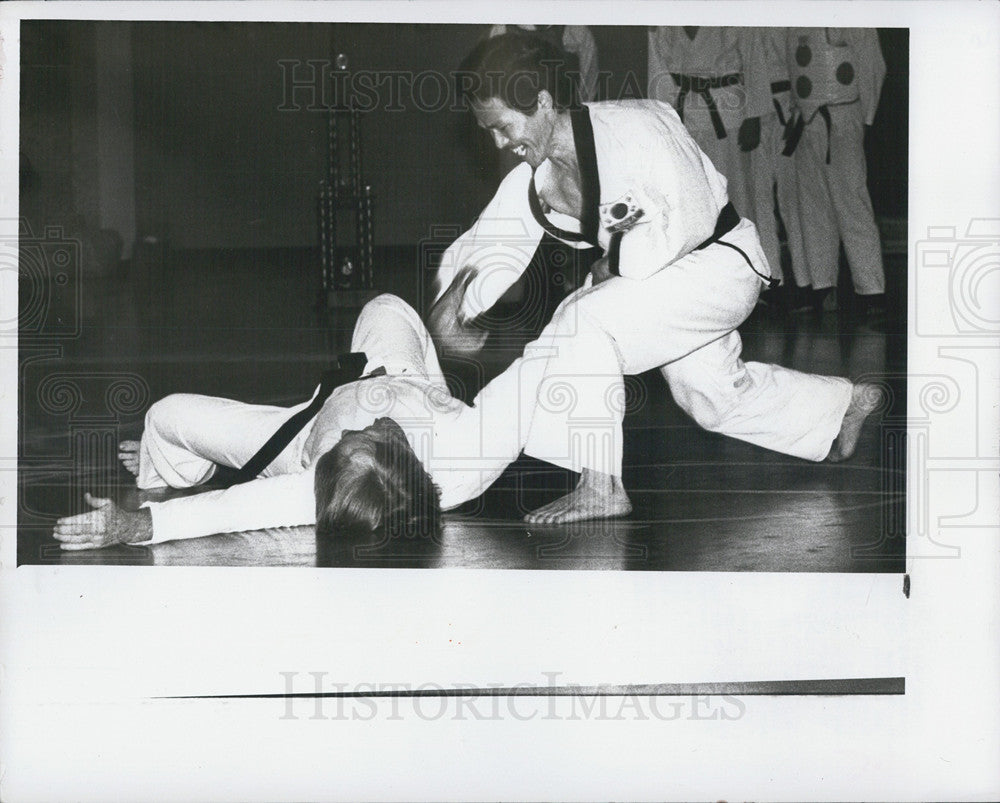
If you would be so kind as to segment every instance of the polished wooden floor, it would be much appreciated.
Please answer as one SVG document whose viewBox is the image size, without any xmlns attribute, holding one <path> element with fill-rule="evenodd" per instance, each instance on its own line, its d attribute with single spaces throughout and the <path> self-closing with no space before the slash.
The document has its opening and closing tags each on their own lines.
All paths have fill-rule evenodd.
<svg viewBox="0 0 1000 803">
<path fill-rule="evenodd" d="M 431 567 L 733 571 L 902 572 L 904 567 L 905 325 L 897 309 L 880 321 L 865 320 L 849 291 L 842 291 L 839 312 L 790 314 L 760 308 L 743 327 L 745 359 L 769 361 L 815 373 L 883 378 L 891 392 L 890 402 L 865 429 L 856 455 L 848 464 L 809 463 L 702 431 L 675 406 L 657 373 L 640 376 L 626 420 L 626 484 L 636 510 L 626 519 L 541 528 L 524 525 L 522 514 L 566 492 L 576 477 L 524 457 L 481 498 L 448 515 L 442 533 L 426 537 L 343 537 L 317 546 L 313 528 L 305 527 L 222 535 L 144 547 L 120 547 L 84 553 L 62 553 L 50 535 L 55 518 L 82 510 L 84 490 L 116 496 L 125 506 L 136 506 L 142 498 L 114 460 L 117 440 L 138 435 L 147 405 L 170 392 L 187 391 L 289 405 L 308 396 L 332 346 L 312 307 L 316 287 L 311 255 L 304 253 L 216 253 L 166 256 L 156 271 L 88 279 L 58 294 L 22 285 L 22 326 L 20 374 L 18 563 L 250 566 Z M 385 277 L 380 286 L 421 306 L 419 269 Z M 417 264 L 415 253 L 393 254 L 396 264 Z M 890 298 L 905 298 L 905 288 L 890 280 Z M 899 276 L 905 266 L 889 258 L 890 275 Z M 333 329 L 350 326 L 346 316 Z"/>
</svg>

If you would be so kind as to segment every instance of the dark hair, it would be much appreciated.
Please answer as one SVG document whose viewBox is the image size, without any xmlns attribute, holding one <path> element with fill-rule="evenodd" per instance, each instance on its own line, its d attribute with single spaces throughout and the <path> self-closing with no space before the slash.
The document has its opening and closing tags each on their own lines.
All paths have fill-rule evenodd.
<svg viewBox="0 0 1000 803">
<path fill-rule="evenodd" d="M 456 89 L 458 97 L 468 103 L 481 103 L 493 98 L 501 100 L 509 107 L 529 115 L 537 108 L 537 94 L 544 89 L 551 95 L 556 109 L 563 110 L 579 106 L 576 82 L 577 78 L 569 68 L 573 61 L 565 51 L 546 38 L 523 31 L 511 31 L 482 41 L 465 57 L 456 74 Z"/>
<path fill-rule="evenodd" d="M 369 448 L 343 450 L 339 443 L 319 458 L 316 464 L 314 489 L 316 500 L 317 537 L 328 537 L 342 531 L 368 532 L 383 528 L 392 535 L 432 534 L 439 531 L 441 518 L 440 493 L 397 425 L 365 433 Z"/>
</svg>

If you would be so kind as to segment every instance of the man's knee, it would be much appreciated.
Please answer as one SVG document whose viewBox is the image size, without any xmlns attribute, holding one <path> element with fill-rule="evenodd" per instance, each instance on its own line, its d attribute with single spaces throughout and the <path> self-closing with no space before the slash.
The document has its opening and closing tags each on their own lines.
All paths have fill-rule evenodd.
<svg viewBox="0 0 1000 803">
<path fill-rule="evenodd" d="M 160 433 L 171 427 L 185 415 L 190 408 L 190 401 L 194 397 L 190 394 L 177 393 L 169 395 L 151 405 L 146 414 L 144 426 L 147 431 L 151 430 Z"/>
<path fill-rule="evenodd" d="M 384 321 L 387 314 L 398 316 L 422 326 L 419 315 L 413 307 L 398 296 L 387 293 L 383 293 L 368 301 L 362 309 L 355 326 L 355 335 L 364 330 L 371 328 L 381 328 L 380 321 Z"/>
<path fill-rule="evenodd" d="M 416 311 L 406 302 L 400 297 L 390 293 L 382 293 L 366 303 L 362 311 L 362 315 L 369 311 L 372 313 L 382 310 L 390 309 L 403 312 L 416 314 Z"/>
</svg>

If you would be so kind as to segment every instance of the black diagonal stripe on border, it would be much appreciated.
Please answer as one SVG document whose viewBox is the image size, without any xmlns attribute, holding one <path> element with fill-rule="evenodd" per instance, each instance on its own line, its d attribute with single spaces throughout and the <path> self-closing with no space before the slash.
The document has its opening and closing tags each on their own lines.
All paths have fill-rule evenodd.
<svg viewBox="0 0 1000 803">
<path fill-rule="evenodd" d="M 465 687 L 434 689 L 387 690 L 207 695 L 183 695 L 156 697 L 151 699 L 301 699 L 324 698 L 408 698 L 481 696 L 486 697 L 503 696 L 550 697 L 575 696 L 717 696 L 721 695 L 774 696 L 796 695 L 800 696 L 897 695 L 905 694 L 905 677 L 882 677 L 878 678 L 850 678 L 690 683 L 628 684 L 605 684 L 589 686 L 526 686 L 496 687 Z"/>
</svg>

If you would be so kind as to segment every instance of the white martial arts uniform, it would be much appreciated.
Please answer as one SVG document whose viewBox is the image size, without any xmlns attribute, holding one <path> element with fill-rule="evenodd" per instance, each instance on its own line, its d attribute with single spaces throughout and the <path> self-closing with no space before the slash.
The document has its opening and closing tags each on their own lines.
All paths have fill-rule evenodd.
<svg viewBox="0 0 1000 803">
<path fill-rule="evenodd" d="M 557 364 L 550 364 L 542 387 L 563 372 L 569 386 L 583 377 L 597 377 L 576 398 L 591 401 L 601 379 L 619 373 L 634 374 L 660 366 L 677 403 L 705 428 L 809 460 L 825 459 L 851 398 L 851 383 L 845 379 L 810 375 L 740 359 L 741 341 L 737 329 L 754 307 L 762 282 L 738 252 L 721 242 L 743 249 L 759 272 L 769 274 L 753 223 L 744 219 L 718 243 L 693 251 L 712 234 L 719 214 L 727 202 L 725 181 L 697 146 L 671 107 L 655 101 L 619 101 L 587 104 L 582 114 L 592 127 L 602 221 L 620 204 L 637 211 L 620 241 L 620 276 L 576 291 L 562 302 L 551 323 L 568 334 L 573 350 L 563 349 Z M 530 166 L 523 164 L 509 173 L 476 223 L 444 252 L 438 276 L 439 296 L 464 266 L 477 272 L 466 294 L 463 313 L 470 318 L 490 308 L 526 267 L 544 230 L 529 206 Z M 535 455 L 547 459 L 565 445 L 568 424 L 559 424 L 559 412 L 537 405 L 528 441 Z M 620 466 L 597 447 L 604 442 L 596 429 L 588 434 L 594 455 L 575 453 L 566 465 L 577 470 L 588 467 L 620 476 Z M 603 416 L 609 446 L 620 443 L 621 405 L 609 402 Z M 550 212 L 548 222 L 570 231 L 577 220 Z M 551 163 L 544 162 L 534 178 L 543 196 Z M 603 221 L 597 234 L 600 246 L 607 249 L 612 235 Z M 581 174 L 586 185 L 592 167 L 578 150 Z M 582 426 L 586 416 L 573 409 L 569 415 Z M 607 378 L 603 386 L 613 395 L 618 387 Z"/>
<path fill-rule="evenodd" d="M 623 385 L 610 338 L 565 315 L 556 316 L 518 360 L 479 393 L 471 407 L 452 397 L 443 378 L 431 338 L 416 312 L 398 297 L 382 294 L 365 306 L 356 324 L 351 349 L 367 354 L 366 374 L 382 366 L 387 374 L 336 388 L 316 416 L 255 480 L 217 490 L 157 503 L 145 503 L 154 518 L 152 543 L 219 533 L 315 523 L 314 463 L 340 440 L 343 430 L 361 430 L 383 415 L 396 421 L 441 492 L 441 506 L 448 510 L 480 495 L 522 451 L 569 468 L 581 464 L 576 454 L 601 438 L 600 466 L 609 470 L 621 464 L 620 416 L 607 414 L 607 407 L 623 398 Z M 174 394 L 150 406 L 140 446 L 139 488 L 192 487 L 211 479 L 218 465 L 241 468 L 290 416 L 310 403 L 290 408 L 247 404 L 233 400 L 189 394 Z M 580 350 L 589 349 L 597 363 L 611 367 L 605 376 L 590 369 L 566 388 L 567 375 L 589 357 Z"/>
<path fill-rule="evenodd" d="M 875 29 L 829 28 L 788 28 L 787 33 L 787 61 L 792 77 L 793 98 L 806 124 L 795 152 L 800 210 L 807 261 L 814 289 L 836 287 L 841 240 L 844 246 L 856 291 L 862 295 L 884 293 L 885 281 L 880 238 L 868 190 L 864 147 L 864 126 L 873 122 L 885 73 L 885 66 Z M 829 135 L 822 113 L 816 113 L 824 106 L 830 117 Z M 811 90 L 805 96 L 803 86 Z"/>
<path fill-rule="evenodd" d="M 786 234 L 794 280 L 801 287 L 811 285 L 811 276 L 807 266 L 800 217 L 794 155 L 783 156 L 785 126 L 792 116 L 793 110 L 787 61 L 785 28 L 759 28 L 752 31 L 760 39 L 759 48 L 763 55 L 772 92 L 772 107 L 761 119 L 761 141 L 759 146 L 749 153 L 748 183 L 752 201 L 752 217 L 757 227 L 763 249 L 775 276 L 780 276 L 784 285 L 793 278 L 784 275 L 781 265 L 777 222 L 774 212 L 775 196 Z"/>
<path fill-rule="evenodd" d="M 753 200 L 748 188 L 746 156 L 739 148 L 737 136 L 744 119 L 764 116 L 773 109 L 768 75 L 758 39 L 751 28 L 729 27 L 698 27 L 692 39 L 684 27 L 659 26 L 650 28 L 648 38 L 648 97 L 669 103 L 680 112 L 685 125 L 716 168 L 728 181 L 729 197 L 740 214 L 752 218 L 754 211 Z M 715 104 L 725 136 L 719 137 L 706 97 L 695 89 L 685 93 L 673 75 L 689 76 L 694 80 L 717 79 L 727 76 L 739 76 L 739 82 L 706 90 Z M 683 109 L 678 108 L 683 93 Z"/>
</svg>

